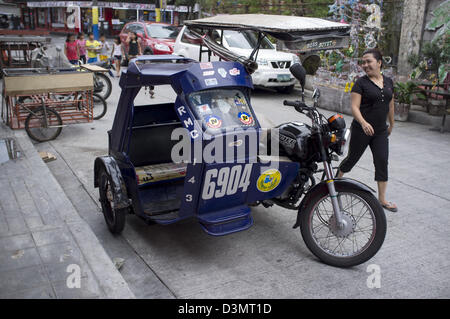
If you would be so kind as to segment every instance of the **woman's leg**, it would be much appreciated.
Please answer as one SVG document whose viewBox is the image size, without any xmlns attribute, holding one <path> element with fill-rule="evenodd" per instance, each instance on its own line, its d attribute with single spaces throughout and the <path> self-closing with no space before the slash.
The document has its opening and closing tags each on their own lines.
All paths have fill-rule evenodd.
<svg viewBox="0 0 450 319">
<path fill-rule="evenodd" d="M 349 148 L 347 157 L 342 161 L 339 167 L 337 178 L 341 178 L 345 173 L 350 172 L 353 167 L 354 167 L 361 157 L 369 144 L 372 137 L 366 135 L 360 128 L 352 126 L 351 131 L 351 136 Z"/>
<path fill-rule="evenodd" d="M 116 75 L 119 76 L 120 76 L 120 64 L 121 64 L 119 59 L 116 58 L 115 60 L 116 70 Z"/>
<path fill-rule="evenodd" d="M 375 179 L 378 185 L 378 198 L 381 204 L 388 207 L 384 207 L 390 210 L 396 211 L 397 208 L 395 204 L 389 203 L 386 199 L 386 193 L 388 178 L 388 168 L 389 146 L 389 142 L 387 132 L 385 134 L 377 135 L 371 140 L 370 146 L 373 156 L 373 160 L 375 168 Z"/>
</svg>

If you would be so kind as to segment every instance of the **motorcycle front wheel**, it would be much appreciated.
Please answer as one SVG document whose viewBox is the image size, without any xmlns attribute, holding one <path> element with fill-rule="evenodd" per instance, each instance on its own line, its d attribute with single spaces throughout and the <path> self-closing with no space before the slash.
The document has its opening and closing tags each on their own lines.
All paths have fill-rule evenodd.
<svg viewBox="0 0 450 319">
<path fill-rule="evenodd" d="M 344 227 L 338 227 L 335 219 L 330 196 L 326 188 L 313 195 L 306 207 L 300 214 L 300 228 L 303 239 L 309 250 L 324 263 L 338 267 L 350 267 L 364 263 L 375 255 L 382 246 L 386 233 L 386 218 L 382 207 L 376 198 L 370 193 L 342 186 L 338 190 L 338 198 L 342 206 Z"/>
</svg>

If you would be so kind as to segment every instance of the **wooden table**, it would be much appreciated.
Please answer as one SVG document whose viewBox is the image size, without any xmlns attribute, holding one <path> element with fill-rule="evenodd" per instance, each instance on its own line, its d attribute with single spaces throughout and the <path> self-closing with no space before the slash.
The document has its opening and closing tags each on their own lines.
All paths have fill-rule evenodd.
<svg viewBox="0 0 450 319">
<path fill-rule="evenodd" d="M 449 108 L 449 103 L 450 93 L 447 91 L 441 90 L 435 91 L 437 90 L 423 90 L 425 93 L 430 94 L 434 94 L 440 96 L 442 96 L 445 100 L 444 112 L 441 125 L 440 131 L 442 134 L 445 130 L 445 125 L 447 113 L 447 109 Z"/>
</svg>

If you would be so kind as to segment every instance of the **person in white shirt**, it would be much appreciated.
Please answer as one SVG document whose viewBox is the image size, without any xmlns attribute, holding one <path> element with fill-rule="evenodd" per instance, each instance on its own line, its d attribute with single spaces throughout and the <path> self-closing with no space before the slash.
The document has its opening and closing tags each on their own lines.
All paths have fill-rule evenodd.
<svg viewBox="0 0 450 319">
<path fill-rule="evenodd" d="M 121 44 L 121 41 L 119 36 L 117 36 L 114 40 L 114 42 L 111 53 L 111 59 L 114 63 L 116 67 L 116 76 L 120 78 L 120 69 L 122 58 L 123 55 L 124 57 L 124 52 L 123 48 Z"/>
</svg>

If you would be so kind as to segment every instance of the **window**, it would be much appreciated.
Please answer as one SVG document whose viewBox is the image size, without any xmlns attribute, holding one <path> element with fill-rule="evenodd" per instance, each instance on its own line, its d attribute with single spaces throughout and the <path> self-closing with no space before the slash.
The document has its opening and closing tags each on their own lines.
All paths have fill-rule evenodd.
<svg viewBox="0 0 450 319">
<path fill-rule="evenodd" d="M 176 39 L 177 36 L 179 32 L 179 28 L 178 28 L 174 26 L 166 25 L 155 24 L 151 24 L 147 26 L 147 29 L 149 37 L 153 38 L 172 39 Z"/>
<path fill-rule="evenodd" d="M 254 116 L 249 107 L 247 99 L 242 91 L 235 89 L 214 89 L 210 90 L 192 93 L 189 97 L 189 101 L 198 118 L 202 121 L 207 131 L 211 133 L 223 128 L 250 127 L 254 127 L 255 123 Z"/>
<path fill-rule="evenodd" d="M 185 29 L 182 36 L 181 41 L 181 42 L 190 44 L 195 45 L 200 45 L 198 44 L 202 41 L 194 37 L 188 28 L 185 28 Z M 198 30 L 194 30 L 197 31 L 198 33 Z"/>
<path fill-rule="evenodd" d="M 249 31 L 225 30 L 224 31 L 224 38 L 227 42 L 230 47 L 246 49 L 253 49 L 256 47 L 258 40 L 258 36 L 255 32 Z M 274 49 L 272 44 L 265 36 L 261 43 L 260 49 Z"/>
</svg>

